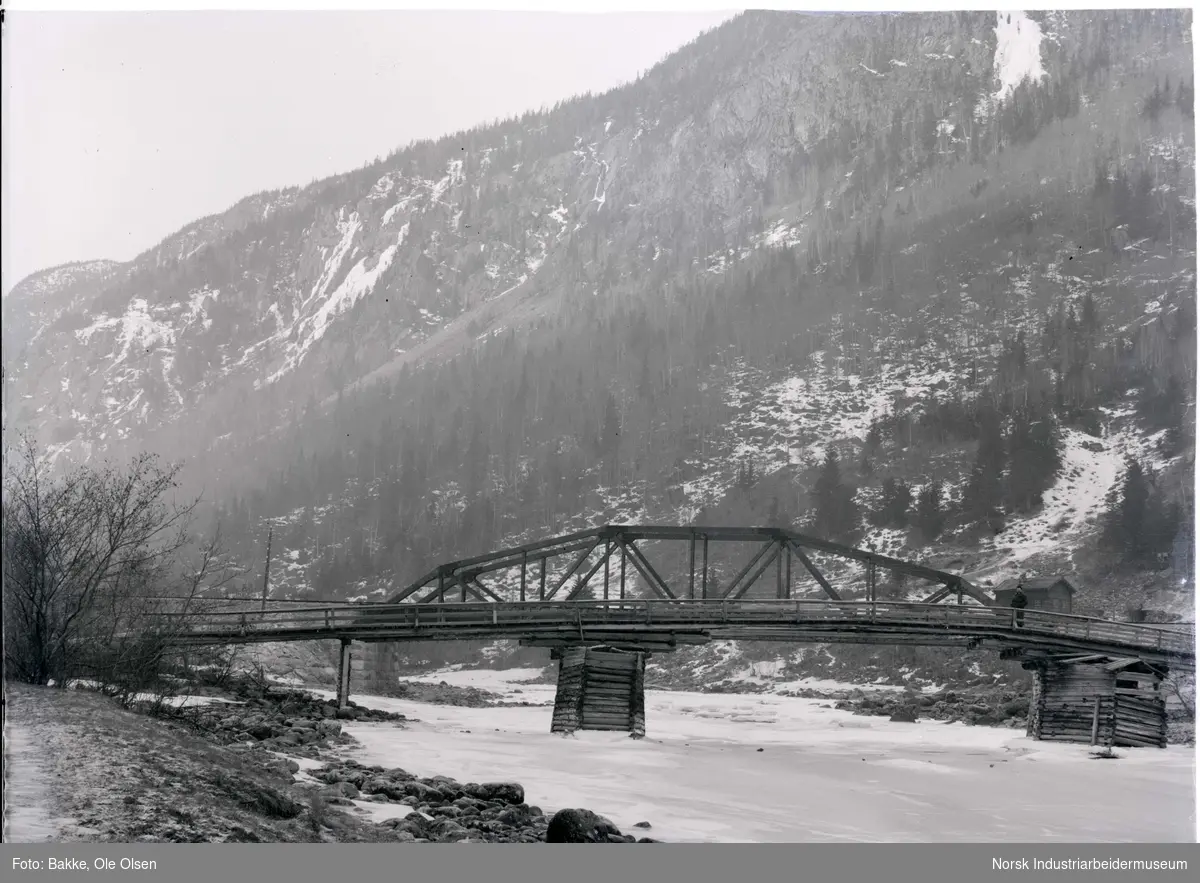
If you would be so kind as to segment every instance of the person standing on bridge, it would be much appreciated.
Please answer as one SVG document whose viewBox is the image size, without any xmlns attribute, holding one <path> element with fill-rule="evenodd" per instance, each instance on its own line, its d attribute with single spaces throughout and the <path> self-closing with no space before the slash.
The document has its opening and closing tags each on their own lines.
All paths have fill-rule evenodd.
<svg viewBox="0 0 1200 883">
<path fill-rule="evenodd" d="M 1027 606 L 1028 600 L 1023 590 L 1021 583 L 1019 581 L 1011 601 L 1011 606 L 1015 612 L 1015 626 L 1019 628 L 1023 626 L 1024 616 L 1024 610 Z"/>
</svg>

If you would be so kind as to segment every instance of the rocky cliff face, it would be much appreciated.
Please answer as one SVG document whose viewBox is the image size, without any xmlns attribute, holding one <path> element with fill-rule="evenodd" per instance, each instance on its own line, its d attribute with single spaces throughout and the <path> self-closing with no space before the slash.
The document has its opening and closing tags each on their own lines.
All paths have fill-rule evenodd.
<svg viewBox="0 0 1200 883">
<path fill-rule="evenodd" d="M 276 525 L 275 592 L 345 595 L 385 591 L 436 562 L 606 519 L 826 522 L 813 489 L 823 457 L 833 448 L 854 513 L 837 533 L 995 581 L 1023 570 L 1084 570 L 1099 605 L 1114 609 L 1180 583 L 1161 541 L 1119 578 L 1100 565 L 1096 544 L 1105 513 L 1120 503 L 1128 455 L 1147 462 L 1162 503 L 1190 506 L 1194 369 L 1194 161 L 1188 12 L 896 15 L 747 14 L 702 37 L 626 88 L 401 150 L 381 162 L 304 188 L 257 195 L 181 231 L 127 265 L 99 262 L 57 268 L 26 279 L 4 298 L 5 423 L 34 431 L 51 457 L 65 460 L 151 448 L 186 461 L 192 486 L 204 486 L 248 560 L 267 521 Z M 937 517 L 916 529 L 921 494 L 938 486 Z M 910 496 L 877 518 L 900 481 Z M 1174 593 L 1158 605 L 1187 607 Z"/>
</svg>

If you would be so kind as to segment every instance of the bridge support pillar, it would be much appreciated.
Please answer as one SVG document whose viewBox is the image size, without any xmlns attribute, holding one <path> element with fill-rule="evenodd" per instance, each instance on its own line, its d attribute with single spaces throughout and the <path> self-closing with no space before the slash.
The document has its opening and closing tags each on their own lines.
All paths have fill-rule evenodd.
<svg viewBox="0 0 1200 883">
<path fill-rule="evenodd" d="M 351 640 L 344 638 L 340 642 L 340 646 L 337 689 L 337 707 L 346 708 L 349 697 L 352 669 Z"/>
<path fill-rule="evenodd" d="M 628 731 L 633 739 L 645 736 L 645 713 L 644 676 L 646 653 L 620 651 L 604 646 L 594 647 L 569 647 L 559 652 L 560 668 L 551 732 L 570 733 L 580 729 Z"/>
<path fill-rule="evenodd" d="M 361 671 L 358 672 L 360 689 L 367 694 L 384 696 L 394 695 L 399 679 L 399 660 L 396 644 L 379 642 L 363 645 L 359 656 L 362 660 Z"/>
</svg>

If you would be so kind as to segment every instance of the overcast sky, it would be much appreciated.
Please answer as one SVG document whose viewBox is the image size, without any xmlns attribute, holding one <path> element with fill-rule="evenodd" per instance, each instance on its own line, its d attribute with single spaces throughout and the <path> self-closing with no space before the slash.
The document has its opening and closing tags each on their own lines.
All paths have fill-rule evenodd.
<svg viewBox="0 0 1200 883">
<path fill-rule="evenodd" d="M 308 182 L 357 167 L 415 139 L 434 137 L 589 91 L 602 91 L 629 80 L 733 13 L 718 12 L 586 15 L 500 12 L 282 12 L 268 13 L 198 12 L 89 13 L 9 11 L 3 39 L 2 291 L 32 272 L 69 261 L 103 258 L 127 261 L 193 220 L 223 210 L 251 192 Z"/>
</svg>

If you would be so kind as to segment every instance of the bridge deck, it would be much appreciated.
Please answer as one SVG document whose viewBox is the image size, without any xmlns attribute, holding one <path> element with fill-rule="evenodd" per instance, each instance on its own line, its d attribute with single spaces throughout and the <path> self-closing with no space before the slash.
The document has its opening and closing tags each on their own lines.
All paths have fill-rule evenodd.
<svg viewBox="0 0 1200 883">
<path fill-rule="evenodd" d="M 623 600 L 600 601 L 345 605 L 296 609 L 227 611 L 184 620 L 172 633 L 172 640 L 181 643 L 249 643 L 342 638 L 363 641 L 498 639 L 527 639 L 590 642 L 676 636 L 692 638 L 953 645 L 972 640 L 994 641 L 1007 646 L 1127 654 L 1150 658 L 1195 660 L 1195 630 L 1190 624 L 1168 626 L 1122 622 L 1026 609 L 1020 627 L 1012 609 L 969 605 L 898 602 L 850 602 L 798 599 L 774 600 Z"/>
</svg>

